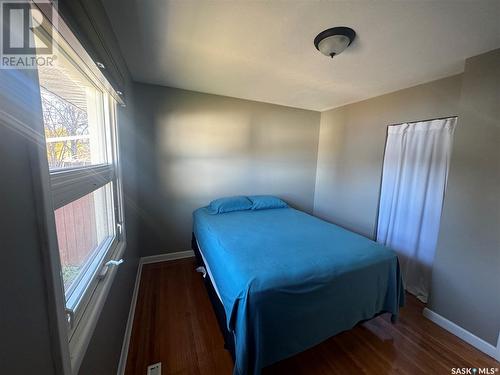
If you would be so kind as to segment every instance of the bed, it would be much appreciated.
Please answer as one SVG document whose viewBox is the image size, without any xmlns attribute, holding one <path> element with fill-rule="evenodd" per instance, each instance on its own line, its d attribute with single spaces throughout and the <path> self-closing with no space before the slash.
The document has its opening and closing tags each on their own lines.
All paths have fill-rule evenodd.
<svg viewBox="0 0 500 375">
<path fill-rule="evenodd" d="M 284 205 L 278 208 L 260 209 L 245 209 L 215 214 L 208 205 L 193 212 L 193 247 L 200 263 L 207 271 L 206 284 L 228 347 L 235 361 L 234 375 L 258 374 L 266 366 L 305 350 L 340 332 L 350 329 L 358 323 L 386 312 L 390 313 L 394 322 L 404 301 L 404 294 L 397 256 L 392 250 L 345 229 Z"/>
</svg>

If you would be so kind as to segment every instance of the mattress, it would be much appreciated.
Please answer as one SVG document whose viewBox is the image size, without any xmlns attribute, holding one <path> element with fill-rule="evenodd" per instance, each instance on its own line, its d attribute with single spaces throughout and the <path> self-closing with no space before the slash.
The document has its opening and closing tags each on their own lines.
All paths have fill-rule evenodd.
<svg viewBox="0 0 500 375">
<path fill-rule="evenodd" d="M 388 312 L 396 316 L 405 299 L 397 256 L 393 251 L 366 238 L 292 208 L 238 211 L 213 215 L 204 207 L 193 212 L 195 235 L 211 280 L 224 306 L 227 328 L 235 335 L 235 375 L 259 374 L 263 367 L 309 348 L 332 336 L 382 312 Z"/>
</svg>

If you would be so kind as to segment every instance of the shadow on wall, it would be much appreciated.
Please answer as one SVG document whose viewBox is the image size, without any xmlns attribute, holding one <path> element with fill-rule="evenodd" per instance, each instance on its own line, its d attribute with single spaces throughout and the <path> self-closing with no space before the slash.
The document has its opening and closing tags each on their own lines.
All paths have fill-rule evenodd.
<svg viewBox="0 0 500 375">
<path fill-rule="evenodd" d="M 181 251 L 190 248 L 191 219 L 193 209 L 207 205 L 212 199 L 229 195 L 273 194 L 278 195 L 299 209 L 312 212 L 313 205 L 320 114 L 315 112 L 173 89 L 142 85 L 138 85 L 145 94 L 143 110 L 151 112 L 143 122 L 144 128 L 143 150 L 148 149 L 142 157 L 141 167 L 142 181 L 141 207 L 144 213 L 142 233 L 145 255 L 173 251 Z"/>
</svg>

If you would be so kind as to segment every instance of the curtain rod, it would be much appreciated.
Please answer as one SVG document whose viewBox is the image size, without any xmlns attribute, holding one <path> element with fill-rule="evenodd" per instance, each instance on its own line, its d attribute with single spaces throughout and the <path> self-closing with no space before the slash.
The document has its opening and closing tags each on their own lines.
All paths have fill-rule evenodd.
<svg viewBox="0 0 500 375">
<path fill-rule="evenodd" d="M 411 121 L 398 123 L 389 124 L 388 127 L 391 126 L 396 126 L 404 124 L 411 124 L 421 122 L 425 122 L 437 120 L 449 119 L 454 118 L 458 118 L 457 114 L 453 116 L 447 116 L 443 117 L 426 119 L 422 120 Z"/>
</svg>

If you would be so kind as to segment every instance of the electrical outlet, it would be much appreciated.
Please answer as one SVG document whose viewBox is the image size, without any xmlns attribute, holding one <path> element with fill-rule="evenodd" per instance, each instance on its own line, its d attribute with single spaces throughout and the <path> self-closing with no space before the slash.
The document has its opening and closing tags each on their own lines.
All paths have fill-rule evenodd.
<svg viewBox="0 0 500 375">
<path fill-rule="evenodd" d="M 147 369 L 147 375 L 161 375 L 161 362 L 159 362 L 148 366 Z"/>
</svg>

